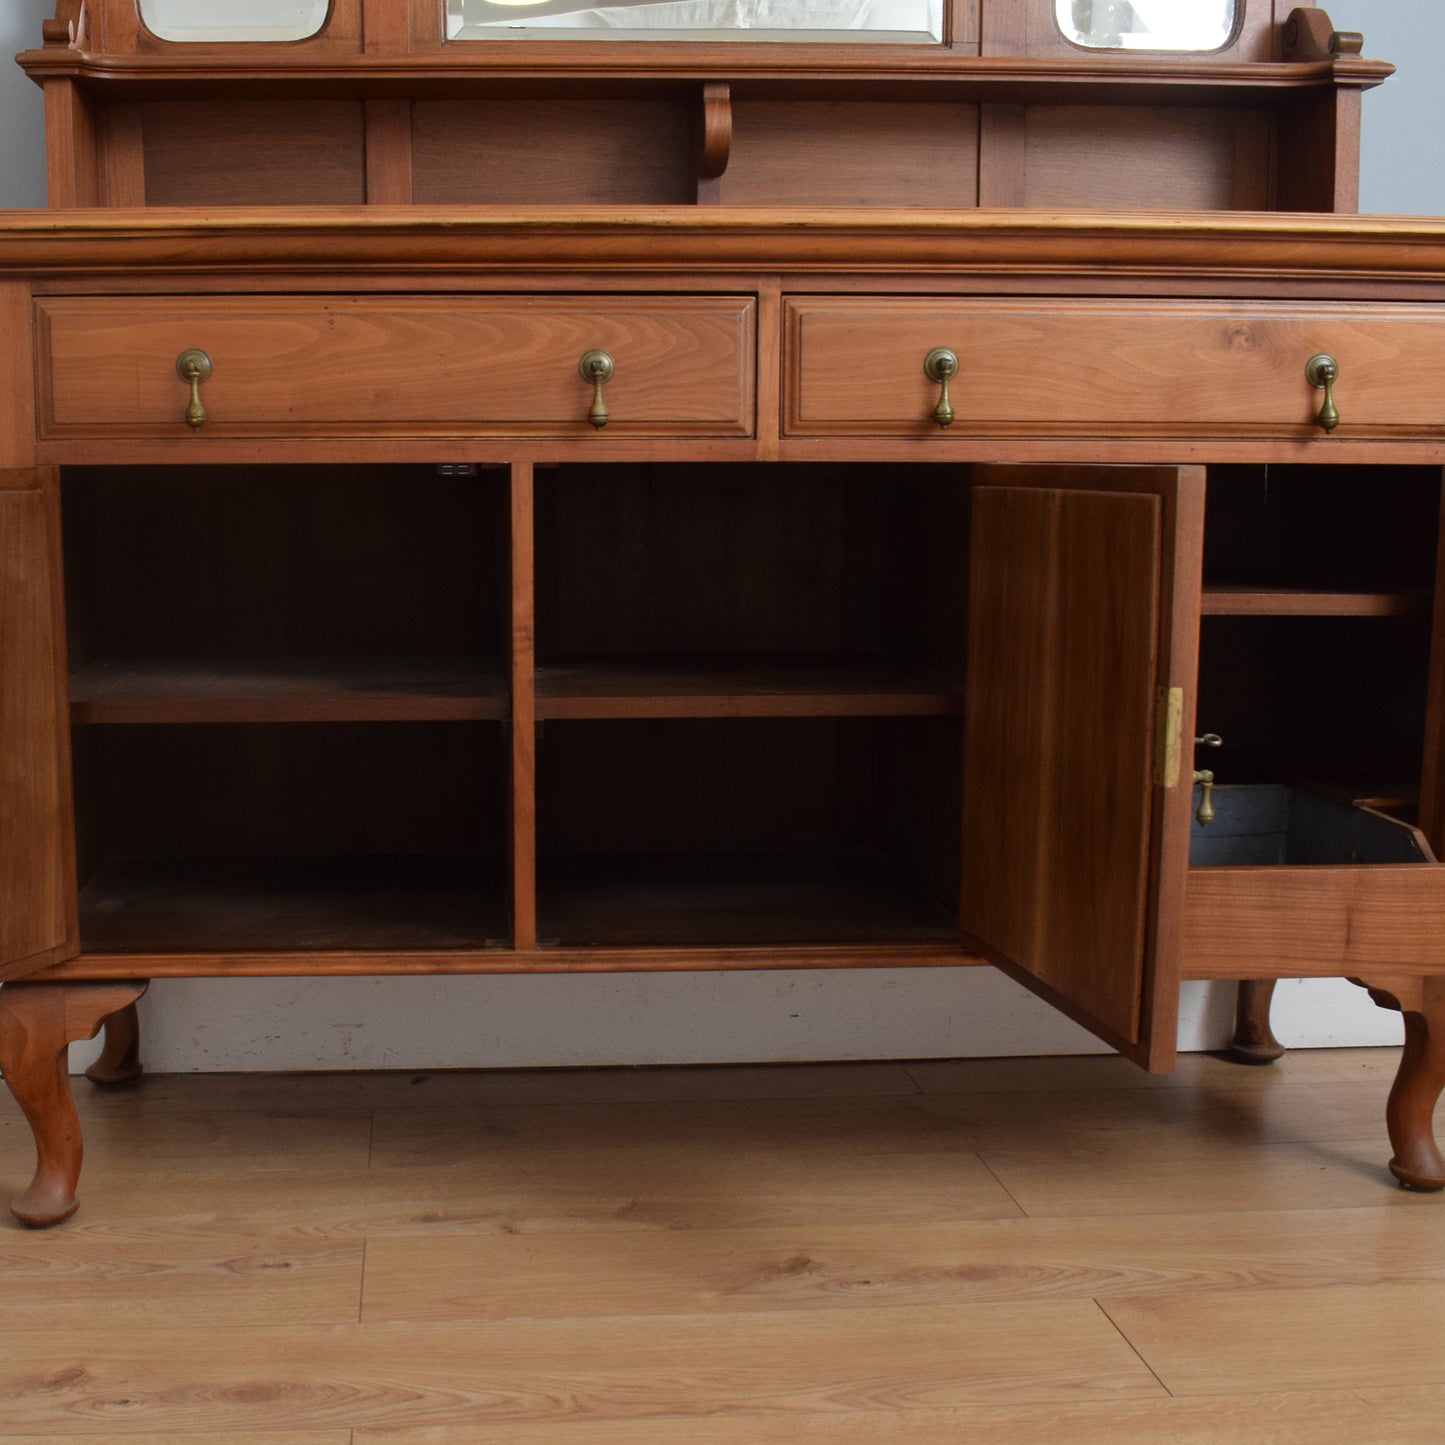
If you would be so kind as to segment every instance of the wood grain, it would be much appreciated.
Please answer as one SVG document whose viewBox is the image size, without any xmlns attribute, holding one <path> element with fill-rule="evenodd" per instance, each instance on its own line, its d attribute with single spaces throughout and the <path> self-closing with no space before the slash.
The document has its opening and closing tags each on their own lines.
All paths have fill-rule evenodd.
<svg viewBox="0 0 1445 1445">
<path fill-rule="evenodd" d="M 1301 977 L 1352 974 L 1373 968 L 1393 972 L 1429 972 L 1445 966 L 1445 907 L 1439 865 L 1420 864 L 1389 867 L 1347 866 L 1259 868 L 1206 868 L 1190 870 L 1186 889 L 1180 968 L 1185 978 Z"/>
<path fill-rule="evenodd" d="M 1183 1301 L 1116 1299 L 1103 1305 L 1172 1393 L 1190 1394 L 1248 1392 L 1263 1388 L 1294 1389 L 1326 1388 L 1337 1384 L 1342 1370 L 1361 1371 L 1380 1387 L 1445 1383 L 1445 1365 L 1436 1344 L 1445 1332 L 1445 1296 L 1436 1284 L 1402 1283 L 1372 1288 L 1357 1286 L 1326 1287 L 1308 1291 L 1230 1291 Z"/>
<path fill-rule="evenodd" d="M 1318 588 L 1216 583 L 1207 585 L 1204 590 L 1201 611 L 1205 616 L 1310 616 L 1411 617 L 1421 616 L 1429 610 L 1430 598 L 1427 594 L 1410 592 L 1337 591 Z"/>
<path fill-rule="evenodd" d="M 952 436 L 1068 432 L 1099 435 L 1122 430 L 1239 436 L 1264 427 L 1273 435 L 1316 436 L 1320 396 L 1304 379 L 1304 363 L 1318 350 L 1335 355 L 1351 384 L 1339 388 L 1339 407 L 1351 427 L 1432 435 L 1445 425 L 1445 414 L 1423 380 L 1438 367 L 1439 326 L 1407 309 L 1265 306 L 1243 317 L 1237 307 L 1202 301 L 1185 311 L 1164 302 L 1079 300 L 970 303 L 862 298 L 796 299 L 787 306 L 790 395 L 785 429 L 793 436 L 923 435 L 938 430 L 929 416 L 938 392 L 922 372 L 922 359 L 932 347 L 950 347 L 960 358 Z M 858 363 L 840 374 L 835 358 L 855 354 Z"/>
<path fill-rule="evenodd" d="M 1050 469 L 1021 473 L 1015 486 L 1001 468 L 997 483 L 975 489 L 968 710 L 965 727 L 964 858 L 960 921 L 966 935 L 1071 1006 L 1113 1041 L 1144 1044 L 1141 1013 L 1151 796 L 1150 762 L 1157 660 L 1161 503 L 1153 494 L 1050 489 Z"/>
<path fill-rule="evenodd" d="M 764 1416 L 687 1421 L 687 1445 L 791 1445 L 800 1441 L 831 1445 L 1036 1445 L 1039 1440 L 1067 1440 L 1072 1445 L 1156 1445 L 1162 1436 L 1180 1445 L 1216 1445 L 1220 1441 L 1267 1441 L 1271 1445 L 1349 1445 L 1381 1435 L 1400 1445 L 1433 1445 L 1445 1399 L 1445 1387 L 1428 1385 L 1387 1389 L 1359 1388 L 1167 1400 L 970 1406 L 965 1410 L 911 1409 L 906 1412 L 843 1415 L 838 1412 L 792 1412 L 786 1419 Z M 354 1432 L 354 1445 L 552 1445 L 557 1437 L 553 1425 L 505 1424 Z M 677 1421 L 630 1420 L 623 1422 L 583 1422 L 567 1427 L 567 1438 L 579 1445 L 677 1445 Z M 49 1445 L 38 1438 L 19 1445 Z"/>
<path fill-rule="evenodd" d="M 321 1428 L 383 1420 L 395 1425 L 548 1419 L 556 1423 L 624 1416 L 708 1417 L 825 1406 L 842 1412 L 984 1403 L 1022 1394 L 1037 1399 L 1161 1399 L 1162 1387 L 1091 1301 L 986 1308 L 885 1308 L 872 1312 L 619 1319 L 274 1328 L 247 1332 L 246 1351 L 188 1331 L 147 1331 L 145 1338 L 96 1330 L 70 1331 L 59 1354 L 52 1339 L 8 1333 L 0 1383 L 8 1424 L 21 1430 L 68 1419 L 84 1419 L 124 1398 L 127 1425 L 155 1430 Z"/>
<path fill-rule="evenodd" d="M 599 1270 L 597 1242 L 588 1236 L 387 1237 L 369 1243 L 362 1318 L 368 1323 L 552 1316 L 841 1310 L 897 1306 L 980 1305 L 1006 1301 L 1126 1298 L 1131 1305 L 1153 1296 L 1170 1299 L 1254 1289 L 1392 1285 L 1445 1281 L 1445 1256 L 1434 1220 L 1423 1211 L 1385 1224 L 1372 1215 L 1364 1226 L 1351 1210 L 1301 1211 L 1282 1214 L 1180 1215 L 1082 1221 L 1027 1219 L 842 1229 L 659 1231 L 621 1235 L 609 1241 L 607 1267 Z"/>
<path fill-rule="evenodd" d="M 1162 1429 L 1183 1442 L 1434 1442 L 1445 1385 L 1433 1381 L 1434 1315 L 1445 1265 L 1433 1201 L 1387 1187 L 1381 1141 L 1343 1138 L 1387 1086 L 1394 1050 L 1297 1052 L 1268 1072 L 1191 1054 L 1177 1079 L 1121 1076 L 1114 1058 L 975 1061 L 909 1066 L 944 1092 L 897 1096 L 908 1075 L 891 1066 L 445 1075 L 152 1078 L 125 1096 L 82 1089 L 79 1107 L 95 1143 L 91 1181 L 109 1200 L 50 1235 L 0 1231 L 7 1308 L 0 1320 L 5 1442 L 66 1438 L 193 1445 L 223 1436 L 239 1445 L 339 1445 L 353 1428 L 368 1445 L 551 1441 L 640 1442 L 1032 1442 L 1042 1438 L 1155 1445 Z M 26 1132 L 0 1100 L 0 1174 L 29 1167 Z M 1090 1130 L 1072 1149 L 1059 1144 L 1065 1128 Z M 286 1167 L 259 1168 L 274 1140 Z M 373 1110 L 381 1152 L 365 1152 Z"/>
<path fill-rule="evenodd" d="M 538 715 L 545 718 L 611 718 L 839 716 L 938 716 L 961 712 L 962 700 L 956 692 L 906 668 L 873 659 L 791 657 L 784 659 L 691 658 L 552 660 L 537 674 Z"/>
<path fill-rule="evenodd" d="M 341 721 L 441 721 L 498 720 L 506 716 L 507 690 L 497 670 L 480 659 L 459 658 L 357 658 L 108 659 L 94 662 L 70 676 L 71 720 L 77 724 L 203 723 Z"/>
<path fill-rule="evenodd" d="M 109 435 L 185 435 L 186 390 L 175 373 L 176 356 L 195 345 L 211 354 L 215 369 L 200 391 L 208 416 L 202 435 L 304 435 L 341 427 L 348 433 L 473 430 L 510 434 L 587 433 L 590 394 L 577 363 L 588 348 L 608 349 L 618 367 L 606 390 L 610 435 L 674 430 L 709 435 L 748 435 L 753 431 L 752 302 L 733 297 L 549 298 L 524 305 L 505 300 L 420 298 L 403 303 L 381 298 L 308 298 L 280 303 L 249 298 L 179 305 L 163 300 L 76 303 L 56 297 L 41 304 L 38 323 L 44 369 L 41 435 L 81 435 L 100 427 Z"/>
<path fill-rule="evenodd" d="M 3 383 L 0 387 L 0 471 L 34 466 L 35 417 L 34 389 L 23 380 L 27 370 L 33 368 L 33 329 L 28 287 L 14 281 L 0 283 L 0 333 L 8 338 L 3 358 Z"/>
<path fill-rule="evenodd" d="M 59 538 L 54 472 L 0 472 L 0 655 L 6 660 L 7 682 L 0 690 L 0 809 L 6 822 L 0 837 L 0 977 L 18 977 L 74 949 L 74 885 L 68 733 L 64 718 L 64 635 L 60 611 Z"/>
</svg>

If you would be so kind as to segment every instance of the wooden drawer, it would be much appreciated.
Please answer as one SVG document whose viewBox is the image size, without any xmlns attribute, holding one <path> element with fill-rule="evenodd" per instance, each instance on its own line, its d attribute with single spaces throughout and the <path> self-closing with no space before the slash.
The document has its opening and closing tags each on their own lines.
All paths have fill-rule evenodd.
<svg viewBox="0 0 1445 1445">
<path fill-rule="evenodd" d="M 591 348 L 608 352 L 616 367 L 602 394 L 610 417 L 604 435 L 750 436 L 754 428 L 754 301 L 748 297 L 511 297 L 404 297 L 47 298 L 37 302 L 40 437 L 182 437 L 192 431 L 184 419 L 190 391 L 176 371 L 180 353 L 198 347 L 212 360 L 211 374 L 199 387 L 207 419 L 197 432 L 205 436 L 321 436 L 594 435 L 588 416 L 594 389 L 579 373 L 579 359 Z"/>
<path fill-rule="evenodd" d="M 974 302 L 910 298 L 798 298 L 786 302 L 786 430 L 791 435 L 1122 436 L 1152 435 L 1325 437 L 1316 420 L 1324 395 L 1306 381 L 1306 364 L 1318 353 L 1329 353 L 1340 365 L 1334 397 L 1341 417 L 1338 437 L 1445 435 L 1445 308 L 1419 306 L 1036 300 Z M 931 417 L 941 389 L 923 373 L 927 353 L 942 346 L 956 352 L 959 372 L 949 388 L 957 419 L 946 432 Z"/>
</svg>

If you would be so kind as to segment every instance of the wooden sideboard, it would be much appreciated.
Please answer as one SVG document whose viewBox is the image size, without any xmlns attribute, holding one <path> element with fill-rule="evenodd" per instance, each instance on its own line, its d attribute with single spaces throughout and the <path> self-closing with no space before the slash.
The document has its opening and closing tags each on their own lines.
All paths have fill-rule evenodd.
<svg viewBox="0 0 1445 1445">
<path fill-rule="evenodd" d="M 0 1069 L 35 1129 L 40 1167 L 14 1211 L 48 1225 L 73 1211 L 81 1153 L 64 1048 L 127 1012 L 151 977 L 998 965 L 1147 1068 L 1173 1063 L 1179 980 L 1347 975 L 1405 1014 L 1407 1043 L 1388 1119 L 1397 1178 L 1418 1189 L 1445 1187 L 1431 1125 L 1445 1060 L 1445 579 L 1439 565 L 1445 432 L 1445 224 L 1289 213 L 1349 208 L 1358 91 L 1387 74 L 1313 11 L 1244 6 L 1230 55 L 1181 59 L 1060 55 L 1027 6 L 954 4 L 950 45 L 936 54 L 677 46 L 446 50 L 433 7 L 335 3 L 327 31 L 298 46 L 170 49 L 130 24 L 134 0 L 67 6 L 25 65 L 46 86 L 55 210 L 0 216 L 0 970 Z M 490 170 L 468 137 L 538 119 L 631 140 L 598 169 L 595 151 Z M 838 128 L 858 139 L 858 106 L 912 157 L 947 111 L 943 170 L 901 171 L 881 151 L 801 153 Z M 847 207 L 746 205 L 837 164 L 862 188 Z M 1060 176 L 1103 205 L 1116 170 L 1167 211 L 1082 211 Z M 1115 140 L 1099 170 L 1068 163 L 1077 127 Z M 296 124 L 306 178 L 273 142 Z M 1213 156 L 1210 195 L 1177 162 Z M 636 165 L 633 126 L 660 135 Z"/>
</svg>

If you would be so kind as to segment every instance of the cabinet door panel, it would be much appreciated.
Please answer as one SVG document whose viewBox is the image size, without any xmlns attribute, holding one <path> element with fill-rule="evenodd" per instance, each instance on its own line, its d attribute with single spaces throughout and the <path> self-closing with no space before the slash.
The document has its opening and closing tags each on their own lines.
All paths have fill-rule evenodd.
<svg viewBox="0 0 1445 1445">
<path fill-rule="evenodd" d="M 75 952 L 68 737 L 65 709 L 65 668 L 60 625 L 58 531 L 55 513 L 54 474 L 34 471 L 0 471 L 0 698 L 0 978 L 21 977 Z"/>
<path fill-rule="evenodd" d="M 961 918 L 964 932 L 995 962 L 1135 1060 L 1160 1069 L 1173 1061 L 1177 967 L 1172 940 L 1187 848 L 1188 788 L 1155 786 L 1155 739 L 1161 691 L 1193 682 L 1187 627 L 1175 617 L 1176 595 L 1187 597 L 1198 571 L 1180 564 L 1180 530 L 1197 567 L 1198 508 L 1181 508 L 1177 472 L 1160 469 L 982 468 L 974 494 Z M 1181 726 L 1190 726 L 1192 701 L 1179 712 Z M 1191 493 L 1203 485 L 1190 471 Z"/>
</svg>

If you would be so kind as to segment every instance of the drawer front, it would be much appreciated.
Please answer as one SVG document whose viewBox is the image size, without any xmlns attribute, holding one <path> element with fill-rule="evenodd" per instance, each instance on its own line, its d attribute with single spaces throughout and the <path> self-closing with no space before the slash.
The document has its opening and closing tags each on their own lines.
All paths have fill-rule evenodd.
<svg viewBox="0 0 1445 1445">
<path fill-rule="evenodd" d="M 39 432 L 42 440 L 86 436 L 323 436 L 590 435 L 594 387 L 578 370 L 582 356 L 595 348 L 611 356 L 614 370 L 602 389 L 607 435 L 751 436 L 754 428 L 754 302 L 749 297 L 500 297 L 449 296 L 417 298 L 47 298 L 36 304 L 40 360 Z M 176 369 L 179 355 L 195 347 L 212 363 L 197 392 L 206 420 L 194 429 L 185 419 L 191 391 Z"/>
<path fill-rule="evenodd" d="M 1305 378 L 1310 358 L 1325 352 L 1339 363 L 1334 398 L 1344 436 L 1439 436 L 1445 433 L 1445 308 L 1396 305 L 1337 306 L 1046 300 L 971 302 L 869 297 L 856 299 L 794 298 L 786 304 L 786 429 L 792 435 L 1135 436 L 1146 435 L 1324 437 L 1317 419 L 1325 396 Z M 949 348 L 959 364 L 949 389 L 956 419 L 945 432 L 932 417 L 942 389 L 924 373 L 925 359 L 934 348 Z"/>
</svg>

